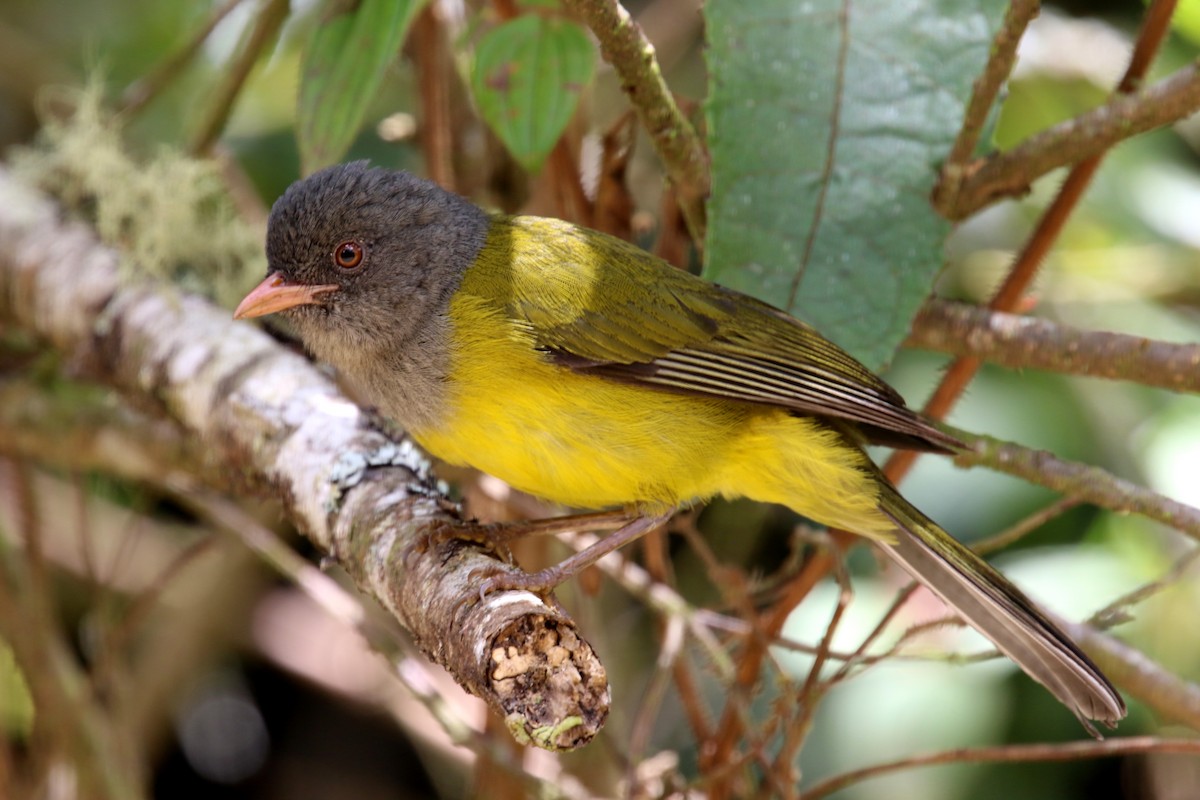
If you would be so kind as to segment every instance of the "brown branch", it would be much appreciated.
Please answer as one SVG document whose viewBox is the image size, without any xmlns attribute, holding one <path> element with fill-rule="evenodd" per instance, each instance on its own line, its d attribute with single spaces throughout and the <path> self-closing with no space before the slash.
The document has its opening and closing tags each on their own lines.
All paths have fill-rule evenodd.
<svg viewBox="0 0 1200 800">
<path fill-rule="evenodd" d="M 994 154 L 961 167 L 962 179 L 956 191 L 943 179 L 933 198 L 936 209 L 948 219 L 960 220 L 1005 197 L 1015 197 L 1027 194 L 1033 181 L 1054 170 L 1102 153 L 1116 144 L 1135 135 L 1168 125 L 1192 114 L 1200 107 L 1200 64 L 1193 63 L 1154 85 L 1130 95 L 1118 95 L 1107 104 L 1034 135 L 1007 151 Z"/>
<path fill-rule="evenodd" d="M 1104 673 L 1128 694 L 1166 720 L 1186 725 L 1200 732 L 1200 687 L 1172 673 L 1140 652 L 1120 641 L 1086 624 L 1072 623 L 1057 619 L 1067 634 L 1089 654 Z"/>
<path fill-rule="evenodd" d="M 664 164 L 669 179 L 678 194 L 681 208 L 691 234 L 698 246 L 704 242 L 705 224 L 705 202 L 710 190 L 707 153 L 692 124 L 684 117 L 663 78 L 653 47 L 639 26 L 617 0 L 564 0 L 565 8 L 585 21 L 599 41 L 602 54 L 619 75 L 623 87 Z"/>
<path fill-rule="evenodd" d="M 1012 70 L 1019 42 L 1025 30 L 1040 11 L 1040 0 L 1014 0 L 1009 6 L 1000 29 L 993 40 L 988 61 L 983 72 L 973 85 L 972 95 L 964 114 L 964 120 L 940 174 L 938 185 L 934 188 L 933 202 L 935 209 L 944 214 L 942 203 L 957 196 L 962 182 L 971 169 L 966 164 L 974 153 L 988 117 L 995 103 L 995 99 Z"/>
<path fill-rule="evenodd" d="M 980 360 L 1015 369 L 1029 368 L 1115 380 L 1126 380 L 1175 391 L 1200 392 L 1200 345 L 1169 343 L 1125 334 L 1082 330 L 1046 320 L 992 311 L 981 307 L 933 299 L 925 305 L 916 319 L 906 345 Z"/>
<path fill-rule="evenodd" d="M 254 327 L 231 321 L 228 313 L 197 298 L 146 285 L 120 285 L 116 254 L 98 244 L 92 233 L 81 225 L 61 222 L 56 208 L 0 171 L 0 319 L 49 340 L 74 363 L 142 402 L 158 405 L 221 457 L 231 482 L 271 491 L 282 500 L 288 517 L 321 550 L 336 558 L 359 585 L 408 626 L 423 651 L 504 717 L 515 736 L 555 750 L 580 746 L 594 736 L 606 717 L 609 699 L 605 671 L 588 644 L 579 638 L 569 617 L 528 592 L 499 592 L 479 598 L 480 577 L 517 570 L 483 546 L 444 535 L 448 525 L 459 525 L 456 513 L 437 492 L 426 464 L 409 444 L 391 438 L 306 361 L 284 350 Z"/>
<path fill-rule="evenodd" d="M 1079 163 L 1071 170 L 1055 198 L 1044 212 L 1033 232 L 1015 261 L 1012 269 L 989 303 L 990 310 L 1012 311 L 1018 307 L 1046 255 L 1057 240 L 1068 219 L 1089 185 L 1103 158 L 1102 151 Z M 1127 70 L 1116 90 L 1116 94 L 1128 94 L 1138 86 L 1169 29 L 1169 23 L 1175 7 L 1175 0 L 1154 0 L 1147 11 Z M 982 363 L 971 356 L 954 360 L 923 410 L 926 415 L 934 419 L 944 419 L 973 378 Z M 919 454 L 914 451 L 899 451 L 885 464 L 884 473 L 897 484 L 915 462 Z"/>
<path fill-rule="evenodd" d="M 420 135 L 428 177 L 449 191 L 456 191 L 458 187 L 454 167 L 455 133 L 451 118 L 451 79 L 453 63 L 447 48 L 441 6 L 437 3 L 427 3 L 416 19 L 412 38 L 416 53 L 415 63 L 420 87 L 419 97 L 422 109 Z"/>
<path fill-rule="evenodd" d="M 1122 514 L 1134 513 L 1165 524 L 1196 540 L 1200 540 L 1200 509 L 1179 502 L 1115 476 L 1099 467 L 1061 459 L 1051 453 L 961 431 L 954 431 L 969 446 L 954 457 L 954 463 L 961 467 L 984 466 L 1069 495 L 1081 501 Z"/>
<path fill-rule="evenodd" d="M 1200 740 L 1168 739 L 1147 736 L 1101 741 L 995 746 L 991 747 L 963 748 L 915 756 L 875 765 L 835 776 L 817 783 L 802 793 L 805 800 L 815 800 L 871 778 L 915 767 L 957 763 L 1020 763 L 1065 761 L 1148 753 L 1163 753 L 1200 755 Z"/>
</svg>

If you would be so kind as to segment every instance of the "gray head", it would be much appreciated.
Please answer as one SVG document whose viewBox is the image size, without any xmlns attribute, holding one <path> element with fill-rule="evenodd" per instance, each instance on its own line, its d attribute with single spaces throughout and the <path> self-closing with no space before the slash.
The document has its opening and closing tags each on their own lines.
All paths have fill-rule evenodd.
<svg viewBox="0 0 1200 800">
<path fill-rule="evenodd" d="M 272 208 L 267 236 L 268 278 L 240 304 L 236 316 L 252 316 L 281 311 L 310 348 L 325 359 L 338 362 L 329 352 L 330 346 L 355 347 L 409 340 L 431 317 L 443 311 L 467 266 L 472 264 L 486 237 L 488 216 L 467 201 L 409 173 L 369 167 L 362 161 L 327 168 L 293 184 Z"/>
</svg>

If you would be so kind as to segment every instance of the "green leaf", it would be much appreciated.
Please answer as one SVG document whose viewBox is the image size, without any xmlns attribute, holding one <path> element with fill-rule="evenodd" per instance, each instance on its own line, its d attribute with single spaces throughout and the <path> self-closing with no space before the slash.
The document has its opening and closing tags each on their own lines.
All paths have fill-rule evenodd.
<svg viewBox="0 0 1200 800">
<path fill-rule="evenodd" d="M 1200 44 L 1200 0 L 1182 0 L 1178 5 L 1172 17 L 1171 25 L 1173 29 L 1188 39 L 1193 45 Z M 1144 5 L 1148 3 L 1144 0 Z"/>
<path fill-rule="evenodd" d="M 338 161 L 345 155 L 361 128 L 368 104 L 374 96 L 385 70 L 398 51 L 415 16 L 425 4 L 423 0 L 330 0 L 306 50 L 302 69 L 297 117 L 297 135 L 303 173 L 307 174 Z"/>
<path fill-rule="evenodd" d="M 528 14 L 510 21 L 488 32 L 477 45 L 471 77 L 472 90 L 481 115 L 521 165 L 531 172 L 538 169 L 552 149 L 575 111 L 581 91 L 592 78 L 595 51 L 585 32 L 573 23 Z"/>
<path fill-rule="evenodd" d="M 886 363 L 905 336 L 914 315 L 942 265 L 942 244 L 950 226 L 933 212 L 928 201 L 939 161 L 944 158 L 960 124 L 971 84 L 983 67 L 1005 4 L 984 0 L 737 0 L 711 0 L 706 5 L 710 94 L 706 110 L 713 171 L 704 275 L 798 314 L 874 369 Z"/>
</svg>

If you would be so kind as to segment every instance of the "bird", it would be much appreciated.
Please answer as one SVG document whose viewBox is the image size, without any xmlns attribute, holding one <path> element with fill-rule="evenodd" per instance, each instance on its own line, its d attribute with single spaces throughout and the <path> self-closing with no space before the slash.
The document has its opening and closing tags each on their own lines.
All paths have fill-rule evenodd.
<svg viewBox="0 0 1200 800">
<path fill-rule="evenodd" d="M 280 313 L 315 357 L 332 365 L 432 455 L 450 464 L 472 466 L 544 500 L 581 509 L 626 509 L 629 522 L 567 568 L 535 573 L 527 587 L 556 583 L 599 555 L 652 529 L 675 509 L 720 496 L 780 504 L 820 524 L 857 533 L 871 540 L 1072 711 L 1090 733 L 1099 736 L 1090 719 L 1112 726 L 1127 713 L 1122 697 L 1091 659 L 1024 593 L 906 500 L 865 453 L 865 444 L 953 454 L 962 444 L 909 408 L 893 388 L 811 326 L 764 302 L 677 269 L 629 242 L 558 219 L 488 213 L 466 199 L 407 172 L 352 162 L 323 169 L 291 185 L 270 210 L 266 246 L 269 274 L 235 309 L 238 319 Z"/>
</svg>

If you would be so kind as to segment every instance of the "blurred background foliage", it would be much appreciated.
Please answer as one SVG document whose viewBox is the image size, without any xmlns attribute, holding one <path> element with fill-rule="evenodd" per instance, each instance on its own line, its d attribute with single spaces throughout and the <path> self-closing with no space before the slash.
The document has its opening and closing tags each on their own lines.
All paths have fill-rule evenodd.
<svg viewBox="0 0 1200 800">
<path fill-rule="evenodd" d="M 454 797 L 481 790 L 465 765 L 484 758 L 453 747 L 352 635 L 321 616 L 234 545 L 220 544 L 197 556 L 205 565 L 173 574 L 141 636 L 186 642 L 147 696 L 155 797 Z M 1181 342 L 1200 341 L 1200 122 L 1190 120 L 1115 148 L 1047 261 L 1035 290 L 1036 314 L 1078 326 Z M 1074 720 L 1005 660 L 961 667 L 934 658 L 883 663 L 825 697 L 799 764 L 806 781 L 923 750 L 975 744 L 1067 740 L 1081 735 Z M 1135 385 L 986 367 L 949 420 L 962 427 L 1090 463 L 1189 504 L 1200 505 L 1200 399 Z M 199 30 L 222 2 L 135 0 L 0 0 L 0 152 L 17 161 L 64 102 L 90 86 L 112 110 Z M 66 546 L 83 529 L 95 540 L 92 564 L 59 563 L 53 574 L 65 628 L 83 658 L 97 630 L 117 628 L 171 562 L 207 535 L 196 515 L 144 486 L 97 474 L 69 474 L 9 459 L 3 469 L 36 485 L 47 538 Z M 304 47 L 327 20 L 314 0 L 293 0 L 273 44 L 256 60 L 214 150 L 248 181 L 247 197 L 213 214 L 238 220 L 221 254 L 182 240 L 174 261 L 205 251 L 208 261 L 171 275 L 230 304 L 261 276 L 261 211 L 302 172 L 296 132 Z M 1027 33 L 990 143 L 1002 148 L 1103 102 L 1123 70 L 1144 6 L 1133 0 L 1049 4 Z M 1185 549 L 1179 536 L 1143 519 L 1080 506 L 1065 511 L 995 560 L 1007 574 L 1063 616 L 1083 619 L 1120 594 L 1161 575 Z M 853 787 L 837 797 L 868 799 L 1194 797 L 1200 794 L 1200 765 L 1151 757 L 1032 765 L 960 765 L 908 771 Z M 197 184 L 197 205 L 222 206 L 202 187 L 229 174 L 160 171 L 164 152 L 189 148 L 210 113 L 215 92 L 266 3 L 245 0 L 217 25 L 196 56 L 145 106 L 86 129 L 83 152 L 126 154 L 127 170 L 170 192 Z M 638 603 L 608 585 L 593 597 L 572 585 L 560 593 L 606 660 L 617 699 L 605 742 L 569 756 L 528 755 L 531 761 L 556 759 L 563 789 L 611 786 L 659 648 L 654 620 Z M 905 495 L 967 542 L 1005 530 L 1053 501 L 1053 493 L 985 470 L 957 471 L 944 459 L 925 458 L 904 483 Z M 548 215 L 561 212 L 552 155 L 522 151 L 510 156 L 476 114 L 456 119 L 458 190 L 494 207 Z M 1056 187 L 1051 177 L 1024 199 L 994 205 L 954 229 L 937 289 L 942 296 L 985 302 Z M 347 156 L 427 173 L 417 122 L 421 101 L 411 36 L 400 59 L 387 57 Z M 1200 582 L 1194 572 L 1138 606 L 1120 637 L 1183 678 L 1200 681 Z M 716 556 L 757 576 L 772 576 L 795 553 L 794 520 L 776 509 L 718 502 L 699 519 Z M 626 4 L 655 43 L 668 83 L 680 96 L 699 101 L 706 93 L 702 23 L 693 1 L 641 0 Z M 597 58 L 594 65 L 561 66 L 587 87 L 567 130 L 586 160 L 626 107 L 616 75 Z M 854 650 L 904 583 L 859 547 L 849 558 L 855 594 L 833 649 Z M 632 235 L 648 247 L 680 220 L 664 219 L 663 175 L 649 144 L 639 136 L 626 177 L 633 200 Z M 699 755 L 678 700 L 667 694 L 643 752 L 670 753 L 662 773 L 694 775 Z M 55 365 L 36 345 L 0 328 L 0 381 L 53 380 Z M 1197 58 L 1200 47 L 1200 2 L 1184 2 L 1151 80 Z M 887 376 L 915 406 L 925 399 L 946 359 L 925 352 L 901 351 Z M 14 743 L 28 735 L 32 709 L 6 652 L 0 648 L 0 725 Z M 838 588 L 828 581 L 793 614 L 785 634 L 814 643 L 825 630 Z M 449 2 L 440 5 L 461 32 L 452 61 L 498 23 L 492 6 Z M 675 547 L 674 580 L 688 598 L 721 602 L 701 562 L 689 548 Z M 922 638 L 914 653 L 980 650 L 981 640 L 965 631 L 940 630 Z M 1135 704 L 1119 735 L 1160 732 L 1159 723 Z M 934 600 L 918 597 L 897 630 L 941 614 Z M 803 679 L 810 657 L 780 650 L 781 669 Z M 11 533 L 16 502 L 0 488 L 2 530 Z M 152 201 L 126 185 L 127 218 Z M 701 690 L 718 709 L 721 684 L 705 672 Z M 507 112 L 480 99 L 481 115 L 493 121 Z M 763 715 L 779 696 L 768 688 L 754 709 Z M 486 509 L 487 489 L 471 488 L 462 491 Z M 98 400 L 70 395 L 64 412 Z"/>
</svg>

